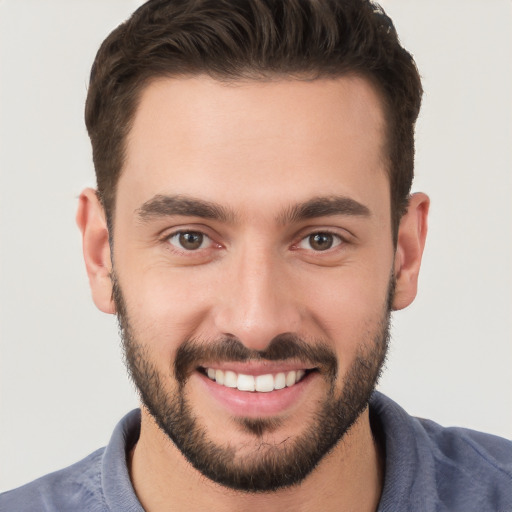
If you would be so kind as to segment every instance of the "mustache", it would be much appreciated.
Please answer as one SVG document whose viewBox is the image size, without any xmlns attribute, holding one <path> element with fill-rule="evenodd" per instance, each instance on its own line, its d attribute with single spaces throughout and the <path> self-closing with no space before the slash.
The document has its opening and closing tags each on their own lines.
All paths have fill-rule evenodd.
<svg viewBox="0 0 512 512">
<path fill-rule="evenodd" d="M 331 379 L 335 379 L 338 366 L 337 358 L 332 349 L 322 342 L 308 343 L 294 333 L 283 333 L 273 338 L 264 350 L 253 350 L 248 348 L 237 338 L 233 336 L 226 336 L 214 341 L 201 341 L 193 339 L 187 340 L 178 348 L 174 363 L 174 373 L 179 384 L 183 385 L 191 373 L 198 368 L 200 362 L 237 362 L 260 361 L 281 361 L 292 360 L 299 361 L 317 369 L 326 374 Z"/>
</svg>

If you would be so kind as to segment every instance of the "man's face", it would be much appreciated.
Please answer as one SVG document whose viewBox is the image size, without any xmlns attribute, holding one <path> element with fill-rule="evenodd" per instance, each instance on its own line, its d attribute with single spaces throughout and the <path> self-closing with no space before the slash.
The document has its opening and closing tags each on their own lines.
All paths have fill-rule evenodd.
<svg viewBox="0 0 512 512">
<path fill-rule="evenodd" d="M 113 252 L 116 303 L 123 330 L 129 368 L 140 391 L 146 409 L 192 464 L 207 476 L 227 486 L 249 490 L 268 490 L 295 483 L 303 479 L 361 416 L 376 381 L 386 352 L 394 251 L 391 237 L 389 187 L 385 169 L 383 113 L 378 95 L 366 80 L 347 77 L 334 80 L 219 83 L 205 77 L 157 80 L 145 89 L 127 141 L 126 162 L 118 185 L 114 223 Z"/>
</svg>

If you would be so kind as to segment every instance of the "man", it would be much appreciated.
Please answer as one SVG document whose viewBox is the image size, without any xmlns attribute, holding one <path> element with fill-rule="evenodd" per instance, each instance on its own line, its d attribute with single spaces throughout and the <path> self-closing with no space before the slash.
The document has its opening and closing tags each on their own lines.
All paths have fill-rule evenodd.
<svg viewBox="0 0 512 512">
<path fill-rule="evenodd" d="M 443 429 L 431 422 L 412 419 L 394 402 L 373 392 L 386 354 L 390 311 L 404 308 L 413 301 L 426 233 L 428 198 L 422 194 L 410 195 L 413 161 L 413 129 L 421 99 L 421 84 L 412 58 L 399 45 L 392 24 L 382 11 L 366 2 L 215 2 L 150 1 L 105 40 L 94 63 L 85 116 L 93 147 L 99 189 L 82 192 L 77 219 L 83 235 L 84 255 L 95 303 L 103 311 L 119 315 L 129 371 L 140 392 L 142 408 L 121 421 L 108 446 L 74 466 L 4 495 L 0 504 L 7 510 L 197 510 L 210 506 L 220 510 L 508 510 L 512 505 L 512 446 L 504 440 L 469 431 Z"/>
</svg>

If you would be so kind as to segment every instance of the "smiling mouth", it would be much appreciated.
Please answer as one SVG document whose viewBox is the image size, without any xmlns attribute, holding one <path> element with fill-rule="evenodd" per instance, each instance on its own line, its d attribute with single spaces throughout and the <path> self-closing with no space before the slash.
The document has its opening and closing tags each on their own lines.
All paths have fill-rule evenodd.
<svg viewBox="0 0 512 512">
<path fill-rule="evenodd" d="M 317 371 L 314 369 L 301 369 L 288 371 L 284 372 L 270 373 L 262 375 L 250 375 L 236 372 L 229 370 L 223 370 L 210 367 L 206 368 L 201 367 L 197 370 L 219 385 L 230 388 L 235 388 L 240 391 L 251 392 L 259 392 L 266 393 L 294 386 L 306 377 L 310 372 Z"/>
</svg>

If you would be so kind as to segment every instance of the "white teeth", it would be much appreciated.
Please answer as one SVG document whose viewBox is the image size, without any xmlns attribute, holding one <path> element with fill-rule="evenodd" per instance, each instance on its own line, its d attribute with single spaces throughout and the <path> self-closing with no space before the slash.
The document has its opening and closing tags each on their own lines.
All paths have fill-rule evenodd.
<svg viewBox="0 0 512 512">
<path fill-rule="evenodd" d="M 296 383 L 296 373 L 295 371 L 291 371 L 287 373 L 286 378 L 286 386 L 289 387 L 290 387 Z"/>
<path fill-rule="evenodd" d="M 239 374 L 238 376 L 237 383 L 237 388 L 242 391 L 254 391 L 255 389 L 255 380 L 254 376 L 250 375 Z"/>
<path fill-rule="evenodd" d="M 218 368 L 215 372 L 215 378 L 216 382 L 222 385 L 223 383 L 224 385 L 224 373 L 222 370 L 218 370 Z"/>
<path fill-rule="evenodd" d="M 282 372 L 275 374 L 267 374 L 255 376 L 252 375 L 238 374 L 233 371 L 229 370 L 224 371 L 219 369 L 207 368 L 206 372 L 209 378 L 215 381 L 219 384 L 231 388 L 236 388 L 241 391 L 246 391 L 269 392 L 282 389 L 286 387 L 290 387 L 301 380 L 305 374 L 305 370 L 293 370 L 286 373 Z"/>
<path fill-rule="evenodd" d="M 265 375 L 260 375 L 255 378 L 255 390 L 259 392 L 270 392 L 274 390 L 274 377 L 270 373 Z"/>
<path fill-rule="evenodd" d="M 224 377 L 224 384 L 226 387 L 235 388 L 237 387 L 237 374 L 234 372 L 229 370 L 225 372 Z"/>
<path fill-rule="evenodd" d="M 282 373 L 278 373 L 275 377 L 274 389 L 282 389 L 286 387 L 286 377 L 285 373 L 280 372 Z"/>
</svg>

